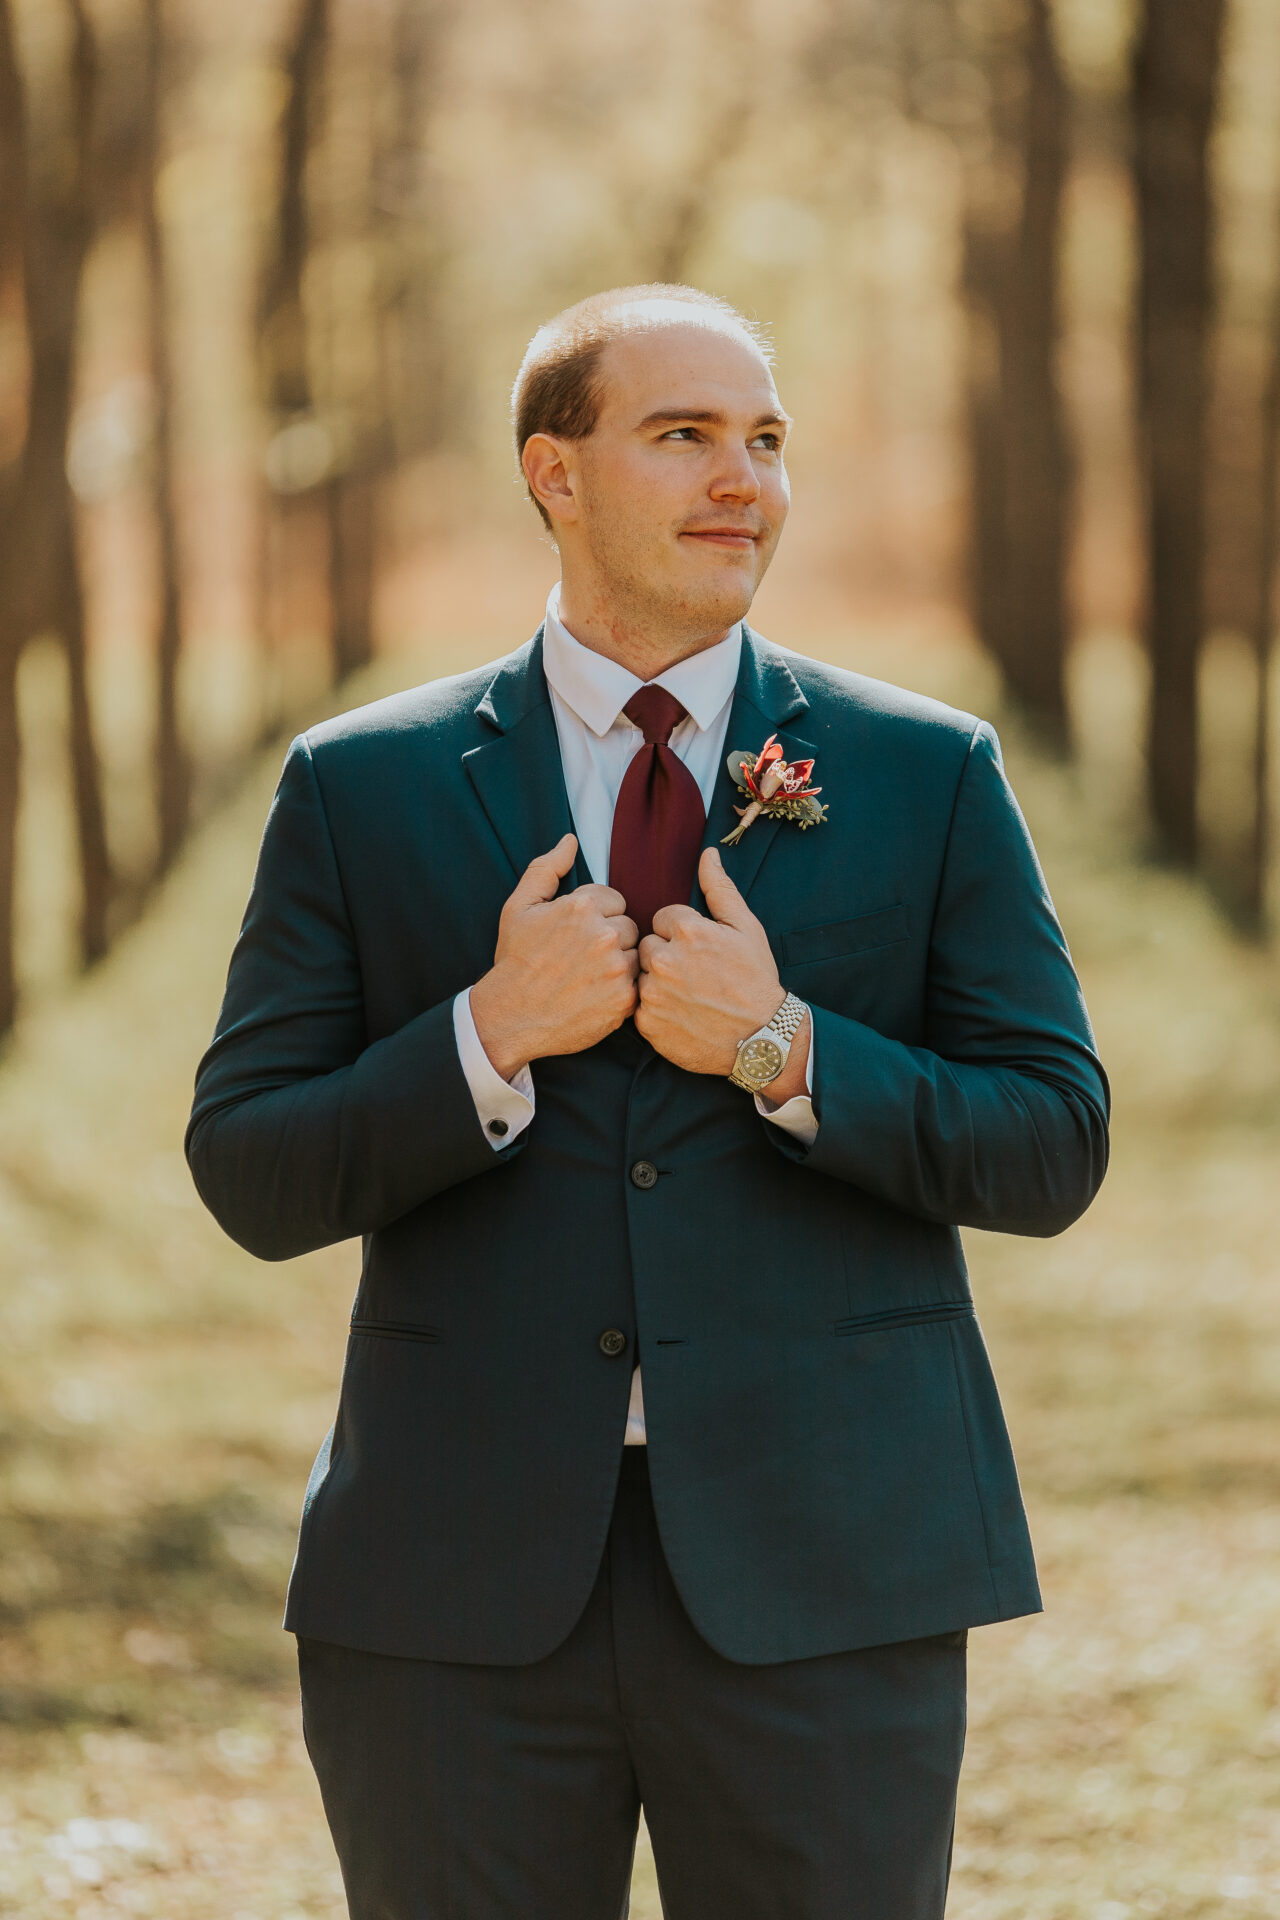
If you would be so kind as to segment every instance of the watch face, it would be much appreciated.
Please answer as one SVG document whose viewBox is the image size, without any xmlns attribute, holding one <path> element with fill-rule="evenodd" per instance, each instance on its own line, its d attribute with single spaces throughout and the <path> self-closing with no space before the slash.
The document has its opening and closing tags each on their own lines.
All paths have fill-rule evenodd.
<svg viewBox="0 0 1280 1920">
<path fill-rule="evenodd" d="M 756 1087 L 763 1087 L 777 1077 L 784 1064 L 784 1054 L 777 1042 L 767 1037 L 754 1037 L 743 1044 L 737 1059 L 737 1068 L 742 1077 Z"/>
</svg>

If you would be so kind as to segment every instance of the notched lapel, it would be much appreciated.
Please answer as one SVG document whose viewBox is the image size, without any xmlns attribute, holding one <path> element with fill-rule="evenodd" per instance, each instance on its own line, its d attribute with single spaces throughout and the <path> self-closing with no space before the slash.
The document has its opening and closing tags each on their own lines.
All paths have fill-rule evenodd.
<svg viewBox="0 0 1280 1920">
<path fill-rule="evenodd" d="M 463 766 L 517 879 L 535 856 L 549 850 L 565 833 L 575 831 L 563 775 L 558 736 L 541 668 L 541 629 L 532 642 L 503 664 L 476 711 L 500 732 L 496 738 L 463 754 Z M 586 877 L 580 853 L 575 868 L 562 884 L 562 891 L 578 884 Z"/>
<path fill-rule="evenodd" d="M 748 896 L 765 858 L 780 834 L 797 833 L 801 830 L 776 818 L 758 817 L 734 847 L 720 844 L 739 821 L 735 806 L 745 804 L 725 765 L 729 751 L 760 750 L 770 734 L 776 734 L 787 760 L 815 757 L 816 749 L 784 724 L 807 711 L 808 701 L 782 658 L 744 625 L 742 662 L 725 738 L 725 750 L 708 814 L 703 847 L 718 847 L 726 870 L 744 896 Z M 705 900 L 695 882 L 693 906 L 705 912 Z"/>
</svg>

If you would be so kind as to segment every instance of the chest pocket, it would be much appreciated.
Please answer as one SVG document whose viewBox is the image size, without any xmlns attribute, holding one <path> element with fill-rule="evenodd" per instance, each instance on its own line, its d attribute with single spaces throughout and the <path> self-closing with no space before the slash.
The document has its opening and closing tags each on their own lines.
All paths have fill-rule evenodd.
<svg viewBox="0 0 1280 1920">
<path fill-rule="evenodd" d="M 906 1033 L 919 988 L 905 959 L 911 950 L 908 908 L 900 903 L 847 919 L 787 931 L 779 943 L 779 970 L 786 987 L 819 1006 L 865 1021 L 883 1032 Z"/>
<path fill-rule="evenodd" d="M 840 960 L 904 943 L 909 937 L 908 909 L 898 904 L 845 920 L 788 931 L 782 936 L 780 957 L 783 965 L 790 969 L 821 962 Z"/>
</svg>

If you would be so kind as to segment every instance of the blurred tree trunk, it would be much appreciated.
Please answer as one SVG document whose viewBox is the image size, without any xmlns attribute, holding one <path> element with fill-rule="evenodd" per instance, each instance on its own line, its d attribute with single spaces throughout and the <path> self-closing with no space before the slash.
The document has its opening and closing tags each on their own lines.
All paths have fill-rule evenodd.
<svg viewBox="0 0 1280 1920">
<path fill-rule="evenodd" d="M 26 491 L 34 546 L 47 537 L 44 606 L 36 609 L 60 637 L 68 659 L 70 744 L 81 875 L 80 950 L 85 964 L 104 956 L 109 943 L 108 912 L 114 891 L 88 685 L 85 604 L 73 497 L 67 473 L 66 454 L 75 383 L 75 356 L 80 284 L 93 232 L 93 133 L 99 74 L 96 39 L 83 0 L 68 0 L 73 28 L 65 184 L 53 190 L 27 228 L 26 282 L 32 356 L 32 371 Z"/>
<path fill-rule="evenodd" d="M 1253 815 L 1246 862 L 1243 908 L 1246 923 L 1257 936 L 1265 933 L 1268 921 L 1268 882 L 1271 854 L 1271 790 L 1270 685 L 1276 611 L 1277 576 L 1280 571 L 1280 317 L 1280 231 L 1277 235 L 1277 280 L 1272 303 L 1268 373 L 1262 409 L 1258 547 L 1253 632 L 1256 679 L 1253 750 Z"/>
<path fill-rule="evenodd" d="M 283 123 L 274 243 L 266 274 L 261 305 L 265 400 L 273 438 L 305 423 L 330 436 L 327 472 L 292 471 L 287 458 L 276 464 L 275 487 L 285 497 L 269 511 L 277 523 L 271 550 L 282 551 L 281 522 L 291 513 L 290 497 L 318 502 L 325 516 L 329 557 L 331 673 L 335 682 L 366 663 L 372 654 L 372 607 L 374 523 L 373 480 L 332 443 L 331 426 L 316 418 L 315 393 L 310 367 L 303 283 L 312 238 L 306 176 L 323 117 L 323 90 L 331 43 L 331 0 L 301 0 L 286 62 L 287 97 Z"/>
<path fill-rule="evenodd" d="M 334 680 L 339 681 L 368 664 L 373 656 L 373 604 L 377 524 L 377 494 L 380 463 L 370 449 L 366 454 L 366 464 L 347 463 L 328 481 L 325 491 L 328 522 L 332 663 Z"/>
<path fill-rule="evenodd" d="M 389 460 L 416 455 L 438 444 L 447 431 L 456 430 L 460 380 L 451 379 L 441 309 L 448 257 L 439 210 L 440 184 L 432 175 L 428 146 L 429 114 L 440 89 L 443 51 L 458 12 L 458 0 L 399 0 L 392 41 L 392 116 L 376 168 L 375 194 L 382 227 L 380 359 Z"/>
<path fill-rule="evenodd" d="M 85 612 L 74 503 L 65 465 L 73 397 L 80 280 L 93 231 L 92 140 L 98 75 L 97 48 L 82 0 L 67 0 L 72 26 L 68 107 L 64 121 L 50 131 L 37 160 L 28 143 L 26 200 L 23 215 L 23 268 L 30 360 L 27 430 L 17 482 L 17 509 L 11 522 L 12 559 L 8 588 L 21 645 L 32 633 L 47 629 L 58 635 L 68 659 L 70 750 L 81 881 L 80 952 L 86 965 L 104 955 L 108 944 L 108 913 L 114 893 L 88 687 Z"/>
<path fill-rule="evenodd" d="M 317 97 L 323 74 L 329 31 L 330 0 L 300 0 L 294 35 L 288 50 L 285 68 L 287 95 L 282 124 L 281 153 L 272 248 L 266 267 L 260 310 L 265 356 L 265 398 L 275 420 L 309 413 L 312 402 L 302 290 L 310 237 L 306 185 L 307 164 L 314 142 L 318 111 Z"/>
<path fill-rule="evenodd" d="M 969 169 L 963 240 L 963 281 L 970 312 L 968 391 L 972 514 L 971 572 L 975 625 L 1002 668 L 1007 687 L 1047 739 L 1061 746 L 1067 737 L 1064 667 L 1069 634 L 1066 580 L 1073 464 L 1055 362 L 1059 341 L 1061 213 L 1068 158 L 1070 101 L 1057 54 L 1048 0 L 1027 0 L 1022 20 L 990 42 L 986 62 L 992 86 L 995 159 Z"/>
<path fill-rule="evenodd" d="M 1138 220 L 1137 380 L 1141 462 L 1145 487 L 1147 585 L 1146 634 L 1153 674 L 1147 738 L 1149 796 L 1155 829 L 1166 852 L 1188 866 L 1195 860 L 1198 759 L 1197 669 L 1204 624 L 1208 360 L 1213 313 L 1213 215 L 1208 151 L 1221 62 L 1225 0 L 1145 0 L 1132 68 L 1134 167 Z"/>
<path fill-rule="evenodd" d="M 20 559 L 20 462 L 15 459 L 0 474 L 0 1036 L 11 1027 L 16 1009 L 14 902 L 20 766 L 20 744 L 17 707 L 17 668 L 27 634 L 18 595 Z M 0 301 L 15 300 L 21 287 L 26 203 L 26 122 L 24 92 L 17 62 L 9 0 L 0 0 Z"/>
<path fill-rule="evenodd" d="M 165 42 L 161 0 L 144 0 L 144 91 L 141 158 L 142 220 L 147 273 L 149 351 L 154 402 L 152 500 L 158 547 L 160 604 L 158 626 L 155 746 L 155 787 L 158 830 L 157 873 L 166 872 L 186 836 L 190 813 L 191 767 L 182 727 L 179 703 L 179 675 L 182 647 L 180 560 L 174 498 L 173 417 L 173 380 L 166 252 L 159 203 L 159 176 L 162 159 L 161 123 L 164 94 Z"/>
</svg>

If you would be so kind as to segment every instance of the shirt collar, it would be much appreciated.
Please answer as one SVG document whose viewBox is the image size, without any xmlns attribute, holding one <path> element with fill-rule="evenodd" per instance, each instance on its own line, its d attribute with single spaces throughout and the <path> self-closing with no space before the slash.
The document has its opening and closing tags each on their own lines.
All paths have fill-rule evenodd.
<svg viewBox="0 0 1280 1920">
<path fill-rule="evenodd" d="M 559 619 L 559 582 L 555 583 L 548 598 L 543 641 L 543 666 L 548 683 L 584 724 L 602 738 L 611 730 L 629 699 L 644 682 L 616 662 L 584 646 L 571 635 Z M 722 641 L 684 660 L 657 676 L 656 680 L 680 701 L 701 731 L 710 727 L 725 707 L 736 686 L 742 646 L 742 627 L 739 621 Z"/>
</svg>

